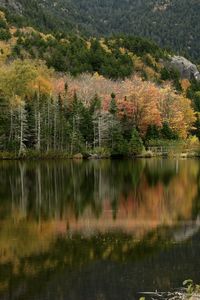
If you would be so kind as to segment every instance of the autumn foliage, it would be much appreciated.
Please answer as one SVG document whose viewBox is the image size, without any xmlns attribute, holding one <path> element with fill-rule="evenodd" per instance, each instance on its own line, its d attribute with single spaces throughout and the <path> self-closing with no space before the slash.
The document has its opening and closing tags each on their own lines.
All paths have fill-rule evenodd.
<svg viewBox="0 0 200 300">
<path fill-rule="evenodd" d="M 84 74 L 76 78 L 68 76 L 56 80 L 56 91 L 63 95 L 65 94 L 65 84 L 68 83 L 68 101 L 72 98 L 75 91 L 78 98 L 82 101 L 85 106 L 89 106 L 96 94 L 99 96 L 102 102 L 102 107 L 104 111 L 108 111 L 111 99 L 110 95 L 113 93 L 116 95 L 116 102 L 118 109 L 118 115 L 119 119 L 127 118 L 139 129 L 142 136 L 144 136 L 149 125 L 153 124 L 160 128 L 164 122 L 168 123 L 172 130 L 178 133 L 181 138 L 186 138 L 189 132 L 192 128 L 196 118 L 195 113 L 191 105 L 191 101 L 181 94 L 177 94 L 171 85 L 165 85 L 161 87 L 152 82 L 144 81 L 136 75 L 131 78 L 123 81 L 113 81 L 105 78 L 97 74 L 92 75 Z"/>
<path fill-rule="evenodd" d="M 174 136 L 185 139 L 194 128 L 196 117 L 190 101 L 183 94 L 179 94 L 169 85 L 159 86 L 152 82 L 142 80 L 139 76 L 134 76 L 128 79 L 115 81 L 101 76 L 97 73 L 91 74 L 83 74 L 77 77 L 57 74 L 47 68 L 43 62 L 27 60 L 22 61 L 17 60 L 7 65 L 3 65 L 0 71 L 1 114 L 0 135 L 0 145 L 2 150 L 13 151 L 19 155 L 25 155 L 27 149 L 48 152 L 52 150 L 65 152 L 72 154 L 100 147 L 108 148 L 111 153 L 124 155 L 130 148 L 131 137 L 134 127 L 144 142 L 148 129 L 152 126 L 158 131 L 162 132 L 163 124 L 167 124 Z"/>
</svg>

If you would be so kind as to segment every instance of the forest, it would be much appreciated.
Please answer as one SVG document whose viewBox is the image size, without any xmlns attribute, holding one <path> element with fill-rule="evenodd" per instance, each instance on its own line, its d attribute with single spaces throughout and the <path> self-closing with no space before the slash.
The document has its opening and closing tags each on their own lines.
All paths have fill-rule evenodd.
<svg viewBox="0 0 200 300">
<path fill-rule="evenodd" d="M 146 142 L 153 139 L 165 139 L 169 140 L 186 139 L 193 128 L 196 120 L 195 112 L 191 105 L 191 101 L 181 94 L 177 94 L 169 84 L 161 88 L 149 81 L 143 81 L 137 75 L 125 80 L 114 81 L 96 73 L 92 75 L 88 74 L 83 74 L 75 78 L 69 75 L 59 77 L 42 62 L 16 60 L 12 63 L 1 67 L 0 74 L 1 106 L 1 150 L 13 153 L 17 156 L 24 156 L 28 150 L 35 150 L 43 153 L 48 152 L 73 154 L 99 151 L 106 154 L 119 155 L 129 154 L 133 155 L 141 153 Z"/>
<path fill-rule="evenodd" d="M 11 27 L 3 13 L 1 13 L 0 70 L 0 149 L 2 158 L 39 157 L 43 156 L 52 157 L 71 157 L 78 154 L 85 157 L 95 155 L 103 157 L 118 156 L 132 156 L 145 154 L 149 146 L 180 146 L 189 148 L 193 145 L 199 149 L 200 125 L 199 117 L 200 107 L 200 84 L 194 80 L 181 79 L 177 71 L 172 69 L 167 69 L 163 61 L 168 61 L 171 53 L 148 40 L 136 37 L 116 36 L 112 38 L 88 39 L 76 35 L 46 34 L 39 32 L 32 28 L 23 27 L 19 28 Z"/>
<path fill-rule="evenodd" d="M 145 296 L 154 300 L 191 300 L 200 294 L 199 276 L 200 230 L 200 102 L 199 18 L 200 0 L 10 0 L 0 0 L 0 299 L 30 300 L 51 299 L 147 300 Z"/>
<path fill-rule="evenodd" d="M 110 36 L 118 34 L 125 34 L 150 38 L 156 42 L 162 47 L 169 47 L 178 53 L 189 56 L 190 58 L 199 62 L 199 30 L 200 32 L 199 18 L 200 4 L 198 0 L 153 0 L 149 1 L 143 0 L 128 0 L 124 1 L 108 0 L 62 0 L 56 1 L 50 0 L 44 1 L 28 0 L 17 0 L 8 1 L 0 0 L 0 6 L 7 7 L 7 15 L 12 23 L 23 26 L 32 26 L 42 31 L 50 32 L 79 33 L 89 36 Z"/>
</svg>

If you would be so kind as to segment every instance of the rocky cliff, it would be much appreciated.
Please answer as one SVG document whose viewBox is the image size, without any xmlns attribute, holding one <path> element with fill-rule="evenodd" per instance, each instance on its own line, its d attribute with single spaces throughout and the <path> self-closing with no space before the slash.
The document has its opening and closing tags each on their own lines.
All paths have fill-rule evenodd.
<svg viewBox="0 0 200 300">
<path fill-rule="evenodd" d="M 192 63 L 192 62 L 181 56 L 173 56 L 169 65 L 171 67 L 176 70 L 180 73 L 181 78 L 186 78 L 190 80 L 195 79 L 198 81 L 200 81 L 200 73 L 196 65 Z"/>
</svg>

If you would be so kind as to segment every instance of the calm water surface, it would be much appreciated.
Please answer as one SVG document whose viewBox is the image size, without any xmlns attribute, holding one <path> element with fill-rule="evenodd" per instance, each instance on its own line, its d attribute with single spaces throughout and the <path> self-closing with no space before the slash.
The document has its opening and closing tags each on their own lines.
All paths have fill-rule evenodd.
<svg viewBox="0 0 200 300">
<path fill-rule="evenodd" d="M 196 160 L 171 160 L 151 159 L 134 161 L 130 160 L 120 161 L 92 161 L 82 162 L 78 161 L 36 162 L 0 162 L 0 299 L 33 300 L 62 300 L 132 300 L 140 298 L 137 292 L 159 290 L 164 291 L 174 287 L 179 287 L 184 279 L 191 278 L 198 282 L 200 281 L 200 161 Z"/>
</svg>

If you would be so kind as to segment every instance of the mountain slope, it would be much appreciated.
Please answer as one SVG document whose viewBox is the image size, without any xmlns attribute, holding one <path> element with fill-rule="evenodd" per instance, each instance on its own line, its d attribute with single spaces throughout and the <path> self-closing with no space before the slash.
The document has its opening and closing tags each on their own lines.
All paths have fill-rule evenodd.
<svg viewBox="0 0 200 300">
<path fill-rule="evenodd" d="M 32 0 L 28 1 L 22 0 L 0 0 L 0 6 L 7 7 L 8 10 L 24 16 L 33 24 L 36 24 L 42 28 L 56 30 L 73 31 L 78 30 L 90 35 L 110 35 L 114 33 L 123 33 L 148 37 L 159 43 L 162 46 L 168 46 L 182 54 L 188 54 L 193 59 L 198 60 L 200 56 L 200 41 L 199 37 L 200 27 L 200 0 L 148 0 L 74 0 L 38 0 L 40 1 Z"/>
</svg>

